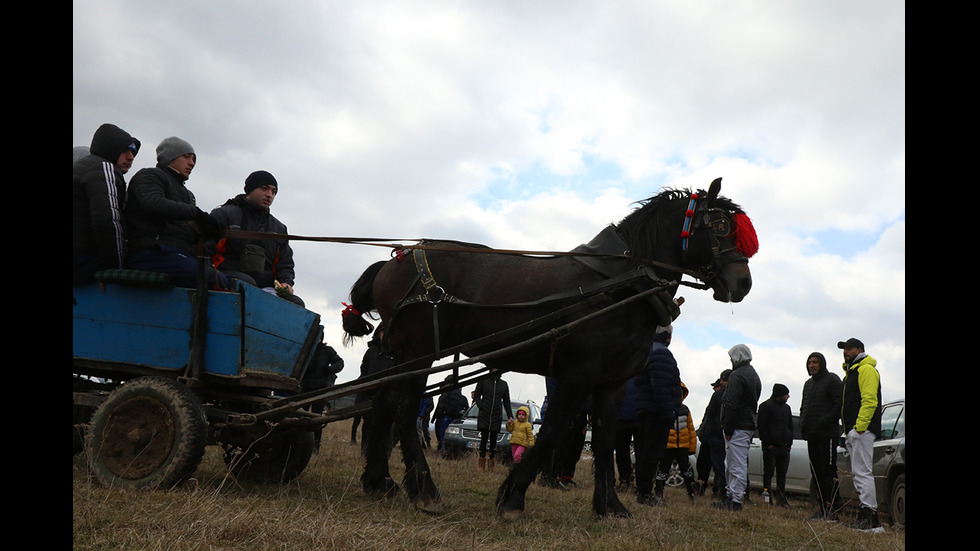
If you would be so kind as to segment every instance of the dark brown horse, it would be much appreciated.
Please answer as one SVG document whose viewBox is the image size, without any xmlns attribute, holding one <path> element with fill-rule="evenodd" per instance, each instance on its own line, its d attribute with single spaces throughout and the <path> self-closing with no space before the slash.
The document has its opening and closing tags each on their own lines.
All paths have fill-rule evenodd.
<svg viewBox="0 0 980 551">
<path fill-rule="evenodd" d="M 705 191 L 667 190 L 645 201 L 618 224 L 609 226 L 587 245 L 575 249 L 576 256 L 541 257 L 513 254 L 455 242 L 429 242 L 392 260 L 371 265 L 351 289 L 351 311 L 343 318 L 348 337 L 366 335 L 372 328 L 359 314 L 376 310 L 386 328 L 388 347 L 398 363 L 430 356 L 435 351 L 491 335 L 549 316 L 547 329 L 574 322 L 539 343 L 484 362 L 488 367 L 554 377 L 558 383 L 535 446 L 514 466 L 497 494 L 498 514 L 515 519 L 523 513 L 525 492 L 548 453 L 566 434 L 579 405 L 591 399 L 595 477 L 593 509 L 597 515 L 629 516 L 613 489 L 613 429 L 624 382 L 643 369 L 657 325 L 668 325 L 679 313 L 672 299 L 677 282 L 685 272 L 705 282 L 719 302 L 740 302 L 752 287 L 748 259 L 758 247 L 753 227 L 739 206 L 719 195 L 720 178 Z M 442 503 L 416 435 L 415 422 L 426 379 L 421 378 L 381 388 L 374 400 L 375 427 L 369 437 L 362 485 L 367 492 L 387 497 L 398 490 L 388 471 L 388 432 L 393 422 L 401 443 L 406 472 L 403 486 L 410 499 L 422 510 L 438 511 Z M 528 333 L 465 352 L 469 357 L 521 341 Z"/>
</svg>

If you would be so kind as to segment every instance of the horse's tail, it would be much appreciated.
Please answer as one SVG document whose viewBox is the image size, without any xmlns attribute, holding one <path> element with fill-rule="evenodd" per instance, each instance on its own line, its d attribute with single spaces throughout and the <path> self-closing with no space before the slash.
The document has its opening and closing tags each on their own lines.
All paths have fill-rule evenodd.
<svg viewBox="0 0 980 551">
<path fill-rule="evenodd" d="M 373 331 L 374 326 L 363 317 L 375 308 L 373 289 L 373 285 L 378 273 L 388 261 L 379 261 L 368 267 L 352 286 L 349 296 L 351 302 L 342 313 L 342 323 L 345 333 L 343 340 L 346 345 L 350 344 L 354 338 L 366 336 Z"/>
</svg>

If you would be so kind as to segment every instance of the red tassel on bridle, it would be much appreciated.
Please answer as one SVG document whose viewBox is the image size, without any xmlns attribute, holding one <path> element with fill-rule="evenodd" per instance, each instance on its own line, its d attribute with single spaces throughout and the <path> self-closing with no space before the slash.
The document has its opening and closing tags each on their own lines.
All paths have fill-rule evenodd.
<svg viewBox="0 0 980 551">
<path fill-rule="evenodd" d="M 759 246 L 757 235 L 751 220 L 746 214 L 736 213 L 734 217 L 737 250 L 747 257 L 751 257 L 758 252 Z"/>
</svg>

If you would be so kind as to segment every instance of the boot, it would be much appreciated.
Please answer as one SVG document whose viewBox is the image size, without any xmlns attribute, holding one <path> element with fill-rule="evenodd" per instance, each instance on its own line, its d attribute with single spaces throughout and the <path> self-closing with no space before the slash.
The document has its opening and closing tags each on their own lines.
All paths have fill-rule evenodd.
<svg viewBox="0 0 980 551">
<path fill-rule="evenodd" d="M 478 469 L 477 467 L 478 472 L 485 472 L 486 470 L 486 458 L 484 457 L 479 457 L 478 462 Z"/>
<path fill-rule="evenodd" d="M 493 472 L 494 470 L 494 464 L 495 460 L 492 457 L 487 460 L 486 467 L 486 471 L 489 472 Z"/>
</svg>

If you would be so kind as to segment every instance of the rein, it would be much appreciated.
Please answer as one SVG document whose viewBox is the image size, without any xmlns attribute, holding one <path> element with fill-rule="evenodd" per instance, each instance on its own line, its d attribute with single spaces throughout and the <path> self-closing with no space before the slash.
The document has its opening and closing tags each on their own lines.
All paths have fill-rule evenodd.
<svg viewBox="0 0 980 551">
<path fill-rule="evenodd" d="M 411 250 L 451 252 L 461 252 L 458 248 L 428 245 L 424 244 L 427 239 L 421 238 L 402 239 L 398 238 L 334 237 L 318 236 L 304 236 L 239 230 L 225 229 L 223 235 L 228 238 L 270 240 L 290 240 L 364 245 L 389 248 L 393 257 L 403 255 L 403 251 Z M 658 267 L 684 274 L 703 281 L 709 280 L 704 273 L 650 259 L 634 257 L 631 251 L 627 250 L 620 253 L 606 253 L 562 251 L 540 251 L 509 249 L 498 249 L 474 246 L 462 252 L 477 254 L 499 254 L 542 257 L 570 257 L 583 256 L 630 259 L 646 265 Z M 683 281 L 679 284 L 698 289 L 707 289 L 708 285 Z M 413 246 L 407 246 L 403 242 L 415 242 Z"/>
</svg>

